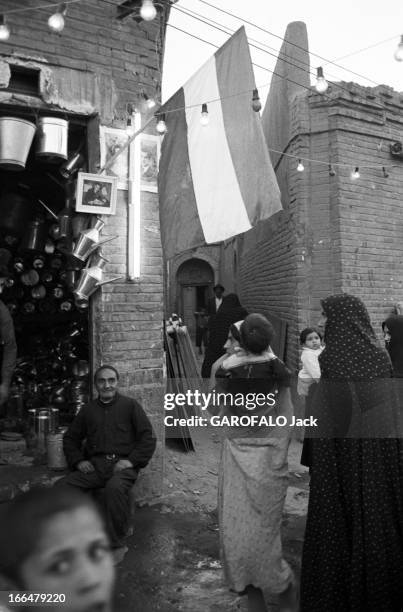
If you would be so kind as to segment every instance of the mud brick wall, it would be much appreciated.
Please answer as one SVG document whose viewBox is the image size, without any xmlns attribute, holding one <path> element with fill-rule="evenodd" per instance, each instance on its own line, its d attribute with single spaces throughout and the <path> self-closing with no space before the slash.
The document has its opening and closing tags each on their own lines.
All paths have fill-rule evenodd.
<svg viewBox="0 0 403 612">
<path fill-rule="evenodd" d="M 164 9 L 154 21 L 137 23 L 130 17 L 122 21 L 116 20 L 118 0 L 86 0 L 86 2 L 68 5 L 64 31 L 60 34 L 50 33 L 46 21 L 55 8 L 12 14 L 7 21 L 12 31 L 9 41 L 0 45 L 0 84 L 5 88 L 0 93 L 0 104 L 30 106 L 42 112 L 48 108 L 91 118 L 97 117 L 100 125 L 122 128 L 126 126 L 127 104 L 140 107 L 145 92 L 149 97 L 158 97 L 161 85 L 163 48 L 168 10 Z M 163 467 L 163 354 L 162 331 L 163 307 L 163 269 L 158 216 L 158 194 L 141 192 L 141 276 L 133 282 L 127 281 L 127 218 L 128 214 L 127 191 L 119 190 L 116 216 L 104 217 L 106 224 L 103 236 L 119 236 L 102 249 L 107 260 L 106 275 L 123 275 L 122 281 L 103 287 L 92 300 L 91 310 L 93 351 L 92 360 L 94 368 L 103 363 L 112 363 L 120 370 L 122 392 L 137 397 L 152 420 L 159 442 L 158 449 L 149 467 L 141 475 L 136 494 L 138 498 L 156 495 L 161 491 Z M 13 63 L 40 71 L 40 91 L 38 96 L 27 96 L 6 91 Z M 96 123 L 89 171 L 95 171 L 99 162 L 98 124 Z M 15 9 L 15 1 L 3 0 L 2 10 Z M 36 0 L 23 0 L 23 7 L 38 7 Z M 143 114 L 143 122 L 151 115 Z"/>
</svg>

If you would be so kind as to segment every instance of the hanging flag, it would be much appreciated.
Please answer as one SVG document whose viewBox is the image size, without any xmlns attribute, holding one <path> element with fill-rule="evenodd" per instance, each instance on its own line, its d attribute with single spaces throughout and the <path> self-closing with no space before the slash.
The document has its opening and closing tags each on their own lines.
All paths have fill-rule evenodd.
<svg viewBox="0 0 403 612">
<path fill-rule="evenodd" d="M 242 26 L 193 76 L 159 111 L 165 114 L 167 130 L 163 140 L 159 171 L 159 190 L 161 231 L 164 254 L 168 258 L 196 246 L 219 242 L 249 230 L 259 221 L 266 218 L 281 209 L 280 194 L 262 130 L 260 115 L 252 110 L 252 92 L 255 87 L 254 77 L 245 30 Z M 202 106 L 207 103 L 209 125 L 201 125 Z"/>
</svg>

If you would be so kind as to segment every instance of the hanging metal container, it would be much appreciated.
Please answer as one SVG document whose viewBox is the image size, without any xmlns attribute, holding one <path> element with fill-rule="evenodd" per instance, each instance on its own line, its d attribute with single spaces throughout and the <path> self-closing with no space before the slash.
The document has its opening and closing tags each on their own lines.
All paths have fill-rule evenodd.
<svg viewBox="0 0 403 612">
<path fill-rule="evenodd" d="M 40 117 L 38 123 L 38 128 L 36 148 L 36 157 L 46 158 L 49 161 L 53 160 L 56 162 L 62 159 L 67 160 L 68 154 L 68 121 L 54 117 Z"/>
<path fill-rule="evenodd" d="M 98 265 L 82 269 L 77 287 L 73 290 L 75 295 L 79 300 L 88 300 L 91 295 L 101 286 L 114 281 L 123 278 L 121 275 L 107 280 L 103 280 L 103 269 L 107 261 L 103 256 L 98 256 Z"/>
<path fill-rule="evenodd" d="M 24 169 L 36 130 L 35 124 L 23 119 L 16 117 L 0 117 L 0 169 L 4 170 L 19 171 Z"/>
<path fill-rule="evenodd" d="M 97 219 L 94 227 L 92 228 L 81 231 L 73 251 L 72 255 L 82 261 L 86 261 L 90 254 L 92 253 L 103 244 L 112 240 L 118 236 L 115 236 L 101 240 L 100 233 L 105 224 L 101 219 Z"/>
</svg>

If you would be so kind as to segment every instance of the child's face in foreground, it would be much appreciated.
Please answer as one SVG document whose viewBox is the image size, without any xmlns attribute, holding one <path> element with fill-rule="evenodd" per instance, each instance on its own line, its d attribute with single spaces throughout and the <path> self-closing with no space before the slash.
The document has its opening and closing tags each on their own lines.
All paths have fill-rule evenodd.
<svg viewBox="0 0 403 612">
<path fill-rule="evenodd" d="M 321 347 L 321 340 L 317 332 L 310 332 L 312 333 L 308 334 L 305 340 L 304 346 L 311 349 L 317 349 Z"/>
<path fill-rule="evenodd" d="M 90 508 L 82 507 L 75 510 L 57 514 L 48 523 L 44 529 L 34 553 L 22 564 L 21 575 L 23 585 L 26 590 L 44 593 L 62 593 L 66 595 L 66 603 L 45 606 L 47 611 L 62 610 L 70 612 L 110 612 L 114 575 L 114 570 L 107 537 L 99 519 Z"/>
</svg>

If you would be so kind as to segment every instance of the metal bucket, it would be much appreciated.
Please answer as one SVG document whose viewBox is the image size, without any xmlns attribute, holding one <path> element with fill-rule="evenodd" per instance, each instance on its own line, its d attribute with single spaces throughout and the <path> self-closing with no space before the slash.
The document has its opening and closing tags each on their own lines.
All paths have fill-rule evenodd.
<svg viewBox="0 0 403 612">
<path fill-rule="evenodd" d="M 24 170 L 33 139 L 35 134 L 36 128 L 35 124 L 23 119 L 15 117 L 0 117 L 0 170 Z"/>
<path fill-rule="evenodd" d="M 67 467 L 67 462 L 64 454 L 63 447 L 63 441 L 64 431 L 56 431 L 58 432 L 48 434 L 46 442 L 47 450 L 47 463 L 49 468 L 53 470 L 65 470 Z"/>
<path fill-rule="evenodd" d="M 68 146 L 68 121 L 59 118 L 51 117 L 41 117 L 38 122 L 38 135 L 36 147 L 36 157 L 49 158 L 49 162 L 53 157 L 55 162 L 61 159 L 67 160 Z"/>
</svg>

